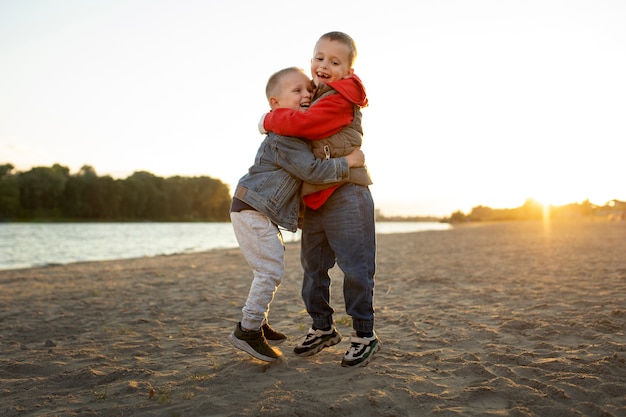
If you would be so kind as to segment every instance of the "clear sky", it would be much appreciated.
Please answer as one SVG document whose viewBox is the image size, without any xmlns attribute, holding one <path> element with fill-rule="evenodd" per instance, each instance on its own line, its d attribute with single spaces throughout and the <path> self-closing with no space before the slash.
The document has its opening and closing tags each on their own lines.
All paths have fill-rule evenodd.
<svg viewBox="0 0 626 417">
<path fill-rule="evenodd" d="M 366 86 L 371 106 L 363 110 L 364 152 L 375 184 L 371 187 L 377 206 L 385 215 L 449 215 L 457 209 L 467 213 L 476 205 L 509 208 L 521 206 L 527 197 L 557 205 L 587 200 L 600 205 L 612 199 L 626 200 L 625 164 L 626 119 L 626 2 L 621 0 L 438 0 L 336 1 L 324 4 L 299 1 L 151 0 L 5 0 L 0 2 L 0 163 L 12 163 L 19 171 L 60 163 L 75 173 L 83 165 L 92 165 L 98 174 L 122 178 L 142 169 L 159 176 L 212 176 L 233 187 L 252 163 L 261 138 L 256 124 L 268 107 L 264 94 L 266 80 L 275 70 L 294 65 L 308 70 L 314 44 L 320 35 L 331 30 L 345 31 L 355 39 L 360 51 L 354 68 Z"/>
</svg>

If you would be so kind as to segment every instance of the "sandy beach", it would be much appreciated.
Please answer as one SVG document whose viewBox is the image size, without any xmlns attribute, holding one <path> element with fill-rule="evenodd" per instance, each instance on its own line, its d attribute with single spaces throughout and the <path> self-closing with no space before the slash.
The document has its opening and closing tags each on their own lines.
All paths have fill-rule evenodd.
<svg viewBox="0 0 626 417">
<path fill-rule="evenodd" d="M 460 226 L 449 230 L 379 236 L 375 301 L 377 331 L 383 346 L 368 366 L 351 369 L 340 367 L 341 356 L 348 346 L 350 326 L 341 295 L 342 273 L 334 269 L 333 297 L 338 330 L 345 336 L 341 343 L 307 359 L 294 356 L 292 350 L 311 325 L 300 297 L 301 269 L 297 242 L 287 245 L 287 273 L 273 303 L 269 321 L 290 337 L 281 347 L 285 359 L 269 365 L 233 348 L 226 339 L 239 319 L 252 275 L 238 249 L 117 261 L 95 262 L 0 272 L 0 416 L 518 416 L 522 417 L 626 416 L 626 222 L 584 221 L 578 222 L 516 222 Z"/>
</svg>

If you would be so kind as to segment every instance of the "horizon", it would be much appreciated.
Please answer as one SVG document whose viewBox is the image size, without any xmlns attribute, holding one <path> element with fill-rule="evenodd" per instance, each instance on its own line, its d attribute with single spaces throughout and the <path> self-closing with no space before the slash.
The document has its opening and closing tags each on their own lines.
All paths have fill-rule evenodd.
<svg viewBox="0 0 626 417">
<path fill-rule="evenodd" d="M 564 206 L 575 204 L 581 204 L 588 200 L 593 205 L 599 207 L 604 207 L 614 201 L 625 201 L 616 198 L 612 198 L 601 203 L 588 199 L 566 202 L 558 204 L 549 203 L 545 203 L 532 197 L 527 197 L 519 204 L 514 206 L 502 207 L 495 207 L 484 204 L 476 204 L 466 211 L 460 209 L 454 210 L 449 213 L 437 214 L 432 214 L 414 213 L 408 212 L 400 214 L 389 214 L 380 208 L 376 207 L 377 216 L 381 216 L 385 218 L 426 218 L 430 217 L 440 219 L 448 217 L 459 211 L 465 214 L 469 214 L 475 207 L 487 207 L 496 210 L 502 210 L 513 209 L 521 207 L 530 200 L 546 208 L 558 208 Z M 116 180 L 123 180 L 129 177 L 136 172 L 146 172 L 160 178 L 183 177 L 208 177 L 220 181 L 228 186 L 231 197 L 232 197 L 231 187 L 221 179 L 206 175 L 188 176 L 177 174 L 165 176 L 158 175 L 149 171 L 139 169 L 123 176 L 114 176 L 107 174 L 101 174 L 92 166 L 87 163 L 82 166 L 89 166 L 94 169 L 95 173 L 99 177 L 109 176 Z M 15 166 L 13 170 L 17 173 L 25 172 L 42 166 L 33 166 L 26 169 L 19 169 Z M 70 168 L 61 163 L 55 163 L 47 167 L 49 168 L 56 164 L 68 168 Z M 79 170 L 74 171 L 70 170 L 69 175 L 76 175 Z M 0 161 L 0 165 L 6 164 L 10 164 L 10 162 Z"/>
</svg>

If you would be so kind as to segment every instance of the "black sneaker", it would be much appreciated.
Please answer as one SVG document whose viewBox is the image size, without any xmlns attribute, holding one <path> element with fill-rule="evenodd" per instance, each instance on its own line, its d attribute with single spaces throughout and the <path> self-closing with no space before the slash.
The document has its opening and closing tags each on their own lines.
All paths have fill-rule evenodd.
<svg viewBox="0 0 626 417">
<path fill-rule="evenodd" d="M 303 342 L 294 348 L 294 353 L 299 356 L 309 356 L 317 353 L 326 347 L 329 347 L 335 345 L 341 341 L 341 335 L 334 327 L 330 330 L 326 331 L 310 329 Z"/>
<path fill-rule="evenodd" d="M 345 354 L 341 364 L 343 366 L 358 366 L 356 365 L 365 366 L 372 358 L 373 354 L 379 350 L 381 346 L 381 344 L 375 333 L 372 337 L 364 338 L 357 337 L 355 333 L 353 333 L 350 342 L 351 344 L 349 349 Z"/>
<path fill-rule="evenodd" d="M 281 355 L 281 353 L 274 350 L 267 342 L 262 329 L 250 332 L 243 331 L 241 327 L 241 323 L 238 323 L 234 332 L 229 335 L 228 340 L 236 347 L 248 353 L 259 360 L 270 362 L 277 360 Z"/>
<path fill-rule="evenodd" d="M 283 343 L 288 337 L 283 333 L 278 331 L 273 328 L 266 322 L 262 327 L 263 333 L 269 344 L 276 345 Z"/>
</svg>

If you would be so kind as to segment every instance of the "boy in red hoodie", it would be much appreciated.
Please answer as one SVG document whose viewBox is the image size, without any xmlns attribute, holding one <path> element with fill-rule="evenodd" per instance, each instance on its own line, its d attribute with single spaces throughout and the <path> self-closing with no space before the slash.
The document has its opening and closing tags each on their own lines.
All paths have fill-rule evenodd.
<svg viewBox="0 0 626 417">
<path fill-rule="evenodd" d="M 381 345 L 374 331 L 374 313 L 373 300 L 376 250 L 374 212 L 374 203 L 368 186 L 371 182 L 366 169 L 361 177 L 355 174 L 356 181 L 337 185 L 310 193 L 303 191 L 306 206 L 302 228 L 301 260 L 304 271 L 302 297 L 313 324 L 303 342 L 293 350 L 299 356 L 312 355 L 341 341 L 341 336 L 334 326 L 334 310 L 330 304 L 331 268 L 337 263 L 344 273 L 343 293 L 347 312 L 351 317 L 353 329 L 350 346 L 342 360 L 342 366 L 366 365 Z M 311 106 L 305 113 L 286 109 L 277 109 L 265 115 L 260 124 L 261 131 L 272 131 L 281 135 L 303 137 L 310 140 L 315 153 L 326 158 L 339 156 L 359 145 L 362 134 L 360 109 L 369 103 L 361 80 L 354 73 L 353 65 L 356 57 L 356 46 L 351 37 L 341 32 L 331 32 L 323 35 L 316 44 L 311 62 L 311 74 L 317 90 Z M 341 131 L 345 133 L 343 143 L 325 142 L 325 138 Z"/>
</svg>

